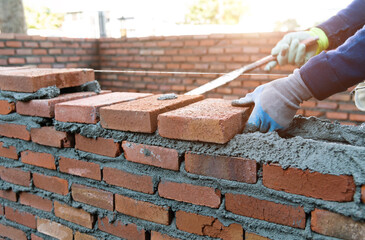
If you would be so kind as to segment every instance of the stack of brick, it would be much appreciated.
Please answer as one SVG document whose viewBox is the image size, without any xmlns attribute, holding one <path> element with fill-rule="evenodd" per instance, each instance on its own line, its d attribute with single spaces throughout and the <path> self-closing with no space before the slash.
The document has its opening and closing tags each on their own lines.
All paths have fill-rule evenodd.
<svg viewBox="0 0 365 240">
<path fill-rule="evenodd" d="M 26 102 L 4 103 L 0 127 L 0 237 L 12 239 L 89 239 L 139 239 L 143 240 L 176 239 L 331 239 L 336 238 L 365 239 L 365 187 L 356 174 L 341 175 L 300 169 L 294 166 L 282 166 L 273 159 L 257 159 L 238 154 L 243 149 L 250 147 L 236 137 L 243 136 L 254 139 L 258 134 L 242 133 L 249 109 L 230 106 L 230 100 L 214 99 L 205 99 L 201 96 L 189 96 L 177 95 L 171 99 L 147 93 L 118 92 L 98 94 L 88 92 L 64 94 L 52 99 L 37 99 Z M 0 86 L 7 81 L 13 84 L 10 91 L 25 91 L 24 86 L 41 86 L 55 78 L 49 73 L 35 79 L 32 72 L 40 70 L 24 69 L 7 72 L 6 77 L 0 77 Z M 81 84 L 80 77 L 70 78 L 67 71 L 61 73 L 62 83 L 70 81 L 75 85 Z M 25 122 L 43 118 L 38 127 L 33 127 Z M 221 154 L 223 150 L 238 143 L 237 150 Z M 330 154 L 340 152 L 342 145 L 330 148 Z M 364 147 L 353 147 L 357 151 L 365 153 Z M 309 139 L 309 144 L 320 144 Z M 286 151 L 298 152 L 300 148 Z M 281 140 L 288 143 L 294 140 Z M 298 158 L 304 157 L 297 153 Z"/>
</svg>

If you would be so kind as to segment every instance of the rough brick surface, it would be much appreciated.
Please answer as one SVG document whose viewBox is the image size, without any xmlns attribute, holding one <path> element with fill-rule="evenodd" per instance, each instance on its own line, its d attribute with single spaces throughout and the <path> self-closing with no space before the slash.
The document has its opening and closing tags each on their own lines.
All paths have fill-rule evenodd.
<svg viewBox="0 0 365 240">
<path fill-rule="evenodd" d="M 236 194 L 227 193 L 225 196 L 226 198 L 226 209 L 231 212 L 237 214 L 249 217 L 263 220 L 297 228 L 305 229 L 306 216 L 303 208 L 298 206 L 297 207 L 275 203 L 270 201 L 257 199 L 249 196 Z"/>
<path fill-rule="evenodd" d="M 177 150 L 156 146 L 134 143 L 123 140 L 122 147 L 124 151 L 125 158 L 129 161 L 144 164 L 150 165 L 177 171 L 179 170 L 180 162 L 178 152 Z"/>
<path fill-rule="evenodd" d="M 21 161 L 24 163 L 36 166 L 50 169 L 54 170 L 56 169 L 55 160 L 54 156 L 48 153 L 33 152 L 33 151 L 28 150 L 26 151 L 21 152 Z"/>
<path fill-rule="evenodd" d="M 0 190 L 0 198 L 3 198 L 11 201 L 15 201 L 13 202 L 17 201 L 17 198 L 16 193 L 11 190 Z"/>
<path fill-rule="evenodd" d="M 316 209 L 311 213 L 311 229 L 316 232 L 325 235 L 341 239 L 351 239 L 355 240 L 360 239 L 365 239 L 365 222 L 355 222 L 352 218 L 348 217 L 335 213 L 326 210 Z"/>
<path fill-rule="evenodd" d="M 93 138 L 88 138 L 83 136 L 79 134 L 75 134 L 75 148 L 82 151 L 89 152 L 110 157 L 116 157 L 120 155 L 121 151 L 120 143 L 114 142 L 114 140 L 112 139 L 108 139 L 99 137 L 95 139 Z"/>
<path fill-rule="evenodd" d="M 73 200 L 91 205 L 97 207 L 109 210 L 109 211 L 113 211 L 114 209 L 114 198 L 113 193 L 102 190 L 95 188 L 93 188 L 78 184 L 72 184 L 72 194 Z"/>
<path fill-rule="evenodd" d="M 245 232 L 245 238 L 243 239 L 248 240 L 269 240 L 271 239 L 258 235 L 253 233 Z"/>
<path fill-rule="evenodd" d="M 73 147 L 74 143 L 74 135 L 69 133 L 58 131 L 57 132 L 53 126 L 48 126 L 50 127 L 32 128 L 31 131 L 31 137 L 32 141 L 42 145 L 50 146 L 54 147 L 63 148 Z"/>
<path fill-rule="evenodd" d="M 308 170 L 304 171 L 299 169 L 293 168 L 283 169 L 277 165 L 273 165 L 265 164 L 263 168 L 263 184 L 267 187 L 277 190 L 297 194 L 304 195 L 310 197 L 318 198 L 330 201 L 338 201 L 342 202 L 347 201 L 352 201 L 355 190 L 356 187 L 352 176 L 339 175 L 341 176 L 325 174 L 316 172 L 312 172 Z"/>
<path fill-rule="evenodd" d="M 364 184 L 361 188 L 361 199 L 364 204 L 365 202 L 365 186 Z"/>
<path fill-rule="evenodd" d="M 100 165 L 95 163 L 78 160 L 64 157 L 61 156 L 59 160 L 59 171 L 62 172 L 78 176 L 83 177 L 89 178 L 97 180 L 101 180 L 101 174 Z"/>
<path fill-rule="evenodd" d="M 89 69 L 50 69 L 32 68 L 27 69 L 21 69 L 14 71 L 0 71 L 0 89 L 3 90 L 19 92 L 34 92 L 42 88 L 50 86 L 57 86 L 58 88 L 62 88 L 78 86 L 90 81 L 94 81 L 94 74 L 93 70 Z"/>
<path fill-rule="evenodd" d="M 25 125 L 21 125 L 8 123 L 4 123 L 0 122 L 0 135 L 3 136 L 11 138 L 17 138 L 28 141 L 31 139 L 30 132 L 27 130 Z"/>
<path fill-rule="evenodd" d="M 191 184 L 173 182 L 162 180 L 159 185 L 158 188 L 159 195 L 162 197 L 179 201 L 191 203 L 193 204 L 206 206 L 214 208 L 218 208 L 221 202 L 221 193 L 217 190 L 209 187 L 193 185 Z"/>
<path fill-rule="evenodd" d="M 140 201 L 131 198 L 116 194 L 115 197 L 115 207 L 116 211 L 120 212 L 127 215 L 153 222 L 165 225 L 169 225 L 171 220 L 170 215 L 170 208 L 166 206 L 159 206 L 148 202 Z"/>
<path fill-rule="evenodd" d="M 53 206 L 52 201 L 43 198 L 37 195 L 32 194 L 25 192 L 21 192 L 19 195 L 19 202 L 24 205 L 30 206 L 34 208 L 49 212 L 52 210 Z"/>
<path fill-rule="evenodd" d="M 68 181 L 64 179 L 52 176 L 48 176 L 35 173 L 33 173 L 33 182 L 35 186 L 35 187 L 48 191 L 63 195 L 67 195 L 68 191 Z"/>
<path fill-rule="evenodd" d="M 224 226 L 219 220 L 209 216 L 198 215 L 198 214 L 181 211 L 176 211 L 176 224 L 177 228 L 183 231 L 189 232 L 194 234 L 207 236 L 226 240 L 243 239 L 243 228 L 238 224 L 232 224 L 228 226 Z"/>
<path fill-rule="evenodd" d="M 54 205 L 54 211 L 56 216 L 66 220 L 91 229 L 93 228 L 94 218 L 95 217 L 91 214 L 82 209 L 78 209 L 61 203 L 55 200 Z"/>
<path fill-rule="evenodd" d="M 37 228 L 38 232 L 42 233 L 49 236 L 62 240 L 73 240 L 73 233 L 72 229 L 69 228 L 56 222 L 51 221 L 47 219 L 38 218 L 37 221 Z"/>
<path fill-rule="evenodd" d="M 55 119 L 59 121 L 66 122 L 91 123 L 97 123 L 99 120 L 99 110 L 101 107 L 108 106 L 112 104 L 119 103 L 145 97 L 152 94 L 139 93 L 117 92 L 112 93 L 104 94 L 82 99 L 74 100 L 57 104 L 55 108 Z"/>
<path fill-rule="evenodd" d="M 146 238 L 146 234 L 144 230 L 132 223 L 130 224 L 126 224 L 121 221 L 116 221 L 112 223 L 109 223 L 109 219 L 107 217 L 100 219 L 99 217 L 98 222 L 98 227 L 101 231 L 109 233 L 116 236 L 124 239 L 145 240 Z"/>
<path fill-rule="evenodd" d="M 168 235 L 160 233 L 155 231 L 151 231 L 151 240 L 180 240 L 180 239 L 172 237 Z"/>
<path fill-rule="evenodd" d="M 0 114 L 5 115 L 6 115 L 15 111 L 15 104 L 14 102 L 10 102 L 6 100 L 0 100 Z"/>
<path fill-rule="evenodd" d="M 94 92 L 76 92 L 78 93 L 74 93 L 62 94 L 57 97 L 49 99 L 35 99 L 27 102 L 23 102 L 19 101 L 16 104 L 16 112 L 22 115 L 37 116 L 42 117 L 53 118 L 55 115 L 54 110 L 57 103 L 83 98 L 90 97 L 90 96 L 94 96 L 97 94 Z"/>
<path fill-rule="evenodd" d="M 31 176 L 29 171 L 23 171 L 22 169 L 16 168 L 8 168 L 1 166 L 0 167 L 0 178 L 5 181 L 19 185 L 26 186 L 26 187 L 30 185 L 30 182 Z"/>
<path fill-rule="evenodd" d="M 210 176 L 217 178 L 225 179 L 249 183 L 256 183 L 257 179 L 257 162 L 253 160 L 244 159 L 244 158 L 219 156 L 203 155 L 189 153 L 185 153 L 185 167 L 186 171 L 192 173 L 201 175 Z"/>
<path fill-rule="evenodd" d="M 231 106 L 231 101 L 220 99 L 207 99 L 176 110 L 159 115 L 158 120 L 158 130 L 160 135 L 167 138 L 186 140 L 219 143 L 226 143 L 237 134 L 242 132 L 246 120 L 243 116 L 248 108 L 235 107 Z"/>
<path fill-rule="evenodd" d="M 78 232 L 76 232 L 74 236 L 74 240 L 97 240 L 97 238 L 90 235 Z"/>
<path fill-rule="evenodd" d="M 106 183 L 117 186 L 125 188 L 136 191 L 152 194 L 154 193 L 153 182 L 153 180 L 151 176 L 143 175 L 139 175 L 131 173 L 117 169 L 108 167 L 104 167 L 103 170 L 103 179 Z"/>
<path fill-rule="evenodd" d="M 13 227 L 1 224 L 0 225 L 0 236 L 10 238 L 8 239 L 17 240 L 27 240 L 27 238 L 26 234 L 22 231 Z"/>
<path fill-rule="evenodd" d="M 36 223 L 36 219 L 35 215 L 15 209 L 11 208 L 12 207 L 5 206 L 5 216 L 7 219 L 20 224 L 26 226 L 30 228 L 36 229 L 37 225 Z"/>
<path fill-rule="evenodd" d="M 0 142 L 0 156 L 3 157 L 17 160 L 18 158 L 18 156 L 17 151 L 15 146 L 11 146 L 5 147 L 3 142 Z"/>
<path fill-rule="evenodd" d="M 157 127 L 157 118 L 159 114 L 179 108 L 203 99 L 203 96 L 197 96 L 179 95 L 176 99 L 162 100 L 157 99 L 162 95 L 157 95 L 145 98 L 134 101 L 117 104 L 107 107 L 102 108 L 100 111 L 101 119 L 101 123 L 104 128 L 120 130 L 124 131 L 141 132 L 152 133 L 156 131 Z"/>
</svg>

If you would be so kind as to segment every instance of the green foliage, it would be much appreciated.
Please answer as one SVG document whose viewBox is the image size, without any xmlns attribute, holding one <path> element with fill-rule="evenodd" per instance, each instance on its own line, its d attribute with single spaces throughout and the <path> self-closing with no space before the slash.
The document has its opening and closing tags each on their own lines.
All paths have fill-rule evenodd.
<svg viewBox="0 0 365 240">
<path fill-rule="evenodd" d="M 190 6 L 189 12 L 185 16 L 185 23 L 188 24 L 236 24 L 239 22 L 240 18 L 248 9 L 244 4 L 242 0 L 196 0 L 194 4 Z"/>
<path fill-rule="evenodd" d="M 35 9 L 28 6 L 25 6 L 25 10 L 26 22 L 29 29 L 57 29 L 61 27 L 63 22 L 64 22 L 64 14 L 58 13 L 52 13 L 49 8 L 45 8 L 45 7 L 39 9 Z"/>
</svg>

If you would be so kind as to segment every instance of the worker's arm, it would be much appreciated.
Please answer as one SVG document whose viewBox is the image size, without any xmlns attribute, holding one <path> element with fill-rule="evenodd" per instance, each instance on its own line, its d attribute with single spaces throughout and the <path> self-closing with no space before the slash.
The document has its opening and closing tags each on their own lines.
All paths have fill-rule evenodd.
<svg viewBox="0 0 365 240">
<path fill-rule="evenodd" d="M 365 26 L 343 44 L 335 50 L 331 50 L 327 52 L 323 52 L 309 60 L 300 70 L 301 77 L 315 98 L 322 100 L 338 92 L 345 91 L 347 88 L 365 80 Z"/>
<path fill-rule="evenodd" d="M 280 40 L 272 50 L 271 54 L 277 57 L 277 61 L 272 61 L 266 65 L 265 70 L 269 71 L 277 65 L 294 64 L 298 66 L 302 66 L 306 62 L 312 57 L 318 54 L 324 50 L 333 49 L 339 46 L 365 24 L 365 0 L 354 0 L 348 7 L 342 10 L 336 15 L 318 26 L 307 31 L 292 32 L 285 35 L 282 40 Z M 299 42 L 314 36 L 319 37 L 318 44 L 307 48 Z"/>
<path fill-rule="evenodd" d="M 322 53 L 312 58 L 299 70 L 294 71 L 289 77 L 278 79 L 258 87 L 253 92 L 238 100 L 233 100 L 232 105 L 239 106 L 246 106 L 253 103 L 255 104 L 253 111 L 247 123 L 254 126 L 263 132 L 287 128 L 297 110 L 301 102 L 308 99 L 313 96 L 318 99 L 321 100 L 335 93 L 343 91 L 349 87 L 358 83 L 365 79 L 365 26 L 337 49 Z"/>
</svg>

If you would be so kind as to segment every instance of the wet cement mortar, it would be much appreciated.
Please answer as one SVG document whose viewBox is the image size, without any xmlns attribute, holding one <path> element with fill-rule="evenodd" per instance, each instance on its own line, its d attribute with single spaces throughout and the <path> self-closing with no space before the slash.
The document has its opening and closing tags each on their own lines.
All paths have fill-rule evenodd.
<svg viewBox="0 0 365 240">
<path fill-rule="evenodd" d="M 40 89 L 33 93 L 14 92 L 10 91 L 0 91 L 0 100 L 6 100 L 10 102 L 23 101 L 28 101 L 36 99 L 47 99 L 54 98 L 58 96 L 63 93 L 84 92 L 92 91 L 93 92 L 100 93 L 101 90 L 100 85 L 97 80 L 93 80 L 95 81 L 88 82 L 83 84 L 79 86 L 60 89 L 59 88 L 55 86 L 51 86 L 43 88 Z"/>
<path fill-rule="evenodd" d="M 134 163 L 126 161 L 123 154 L 116 158 L 110 158 L 73 149 L 61 149 L 43 146 L 17 139 L 0 138 L 5 146 L 16 146 L 18 152 L 28 150 L 50 153 L 56 157 L 56 165 L 60 156 L 82 159 L 86 161 L 97 162 L 102 168 L 109 166 L 140 175 L 149 175 L 153 177 L 155 194 L 144 194 L 109 185 L 103 182 L 73 176 L 54 171 L 23 164 L 19 161 L 2 161 L 1 165 L 8 167 L 20 167 L 25 170 L 63 178 L 69 181 L 69 189 L 73 183 L 83 184 L 92 187 L 96 186 L 107 191 L 164 206 L 170 206 L 173 211 L 181 210 L 217 218 L 226 226 L 236 222 L 240 223 L 246 231 L 253 232 L 274 239 L 335 239 L 310 232 L 310 217 L 308 217 L 305 230 L 298 229 L 233 214 L 225 210 L 225 203 L 224 194 L 228 192 L 247 195 L 261 199 L 283 204 L 297 206 L 302 205 L 306 213 L 310 213 L 314 208 L 326 209 L 330 211 L 349 216 L 358 221 L 365 221 L 365 207 L 360 202 L 360 186 L 365 183 L 365 147 L 360 140 L 356 140 L 356 136 L 363 138 L 364 131 L 363 126 L 357 127 L 351 127 L 334 124 L 314 118 L 295 117 L 294 123 L 288 131 L 280 133 L 274 132 L 270 133 L 248 132 L 236 135 L 228 144 L 213 144 L 166 139 L 159 136 L 158 132 L 151 134 L 147 134 L 124 132 L 103 129 L 100 124 L 90 125 L 73 123 L 53 122 L 57 130 L 76 133 L 89 137 L 98 137 L 111 138 L 118 142 L 125 140 L 137 143 L 160 146 L 177 149 L 181 155 L 187 151 L 202 154 L 233 156 L 253 159 L 261 164 L 270 162 L 277 163 L 284 167 L 294 167 L 305 170 L 310 170 L 327 174 L 342 175 L 352 175 L 358 188 L 353 202 L 340 203 L 321 200 L 269 189 L 262 185 L 261 179 L 257 184 L 249 184 L 191 174 L 185 171 L 183 161 L 179 172 Z M 158 231 L 184 239 L 214 239 L 206 237 L 199 237 L 176 229 L 175 224 L 164 226 L 76 202 L 72 200 L 71 194 L 64 196 L 29 187 L 24 187 L 0 181 L 0 189 L 11 189 L 16 192 L 27 191 L 40 196 L 53 199 L 87 211 L 100 217 L 108 217 L 112 223 L 117 220 L 126 223 L 134 223 L 145 229 Z M 161 180 L 171 181 L 212 187 L 221 190 L 223 198 L 221 206 L 217 209 L 160 198 L 156 190 L 158 184 Z M 97 237 L 104 237 L 114 239 L 109 235 L 91 230 L 71 223 L 58 218 L 49 213 L 21 205 L 21 208 L 41 217 L 56 221 L 79 231 L 89 233 Z M 52 124 L 51 119 L 21 116 L 17 114 L 10 114 L 9 116 L 0 118 L 1 121 L 19 124 L 25 124 L 30 128 L 39 127 Z M 19 207 L 16 203 L 5 201 L 4 205 Z M 320 137 L 311 131 L 321 131 Z M 30 234 L 32 230 L 21 227 Z M 346 134 L 342 133 L 340 129 L 345 129 Z M 1 222 L 7 221 L 2 218 Z M 328 133 L 326 139 L 326 128 Z"/>
</svg>

